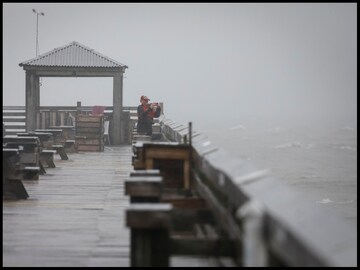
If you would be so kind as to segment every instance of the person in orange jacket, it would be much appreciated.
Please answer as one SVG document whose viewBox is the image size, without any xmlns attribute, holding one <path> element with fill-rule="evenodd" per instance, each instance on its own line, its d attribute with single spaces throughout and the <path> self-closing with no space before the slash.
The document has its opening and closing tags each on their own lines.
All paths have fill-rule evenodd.
<svg viewBox="0 0 360 270">
<path fill-rule="evenodd" d="M 138 134 L 145 134 L 151 136 L 152 134 L 152 130 L 153 118 L 156 118 L 160 116 L 161 111 L 161 107 L 156 103 L 149 104 L 150 99 L 146 96 L 142 95 L 140 99 L 141 104 L 137 107 L 137 117 L 138 115 L 137 130 Z"/>
</svg>

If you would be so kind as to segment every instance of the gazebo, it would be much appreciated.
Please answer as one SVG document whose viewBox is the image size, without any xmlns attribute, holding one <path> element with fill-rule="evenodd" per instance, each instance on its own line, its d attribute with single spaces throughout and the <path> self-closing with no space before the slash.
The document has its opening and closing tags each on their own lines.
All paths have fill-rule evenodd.
<svg viewBox="0 0 360 270">
<path fill-rule="evenodd" d="M 113 77 L 113 123 L 112 130 L 113 144 L 118 145 L 122 143 L 121 132 L 121 116 L 123 105 L 123 75 L 127 66 L 122 64 L 103 55 L 94 50 L 74 41 L 69 44 L 52 50 L 37 57 L 19 64 L 25 70 L 26 76 L 26 97 L 25 101 L 26 109 L 26 131 L 36 130 L 36 114 L 40 106 L 40 90 L 39 77 Z"/>
</svg>

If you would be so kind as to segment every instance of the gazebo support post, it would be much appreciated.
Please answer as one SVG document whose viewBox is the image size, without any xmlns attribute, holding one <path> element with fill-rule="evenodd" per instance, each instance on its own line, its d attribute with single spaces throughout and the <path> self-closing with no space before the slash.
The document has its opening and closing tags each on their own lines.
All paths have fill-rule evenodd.
<svg viewBox="0 0 360 270">
<path fill-rule="evenodd" d="M 25 99 L 26 107 L 26 131 L 32 131 L 36 129 L 36 114 L 39 108 L 40 104 L 40 93 L 39 76 L 37 76 L 35 72 L 31 71 L 26 71 L 26 85 L 25 89 L 26 93 L 26 101 Z"/>
</svg>

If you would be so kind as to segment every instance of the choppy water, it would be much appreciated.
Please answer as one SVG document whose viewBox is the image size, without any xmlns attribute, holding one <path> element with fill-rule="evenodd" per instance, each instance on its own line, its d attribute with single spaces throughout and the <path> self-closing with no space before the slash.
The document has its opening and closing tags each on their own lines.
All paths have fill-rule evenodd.
<svg viewBox="0 0 360 270">
<path fill-rule="evenodd" d="M 255 123 L 240 123 L 224 124 L 221 128 L 209 125 L 198 131 L 206 135 L 212 143 L 224 149 L 234 155 L 252 161 L 257 168 L 270 170 L 274 178 L 290 186 L 296 190 L 304 194 L 304 200 L 309 200 L 315 206 L 329 209 L 357 226 L 357 127 L 345 125 L 321 126 L 301 126 L 293 127 L 254 122 Z"/>
</svg>

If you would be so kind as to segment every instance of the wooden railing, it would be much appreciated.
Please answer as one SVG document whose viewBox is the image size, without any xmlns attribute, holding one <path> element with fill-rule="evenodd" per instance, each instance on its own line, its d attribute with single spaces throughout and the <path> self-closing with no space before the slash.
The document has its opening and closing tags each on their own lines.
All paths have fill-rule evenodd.
<svg viewBox="0 0 360 270">
<path fill-rule="evenodd" d="M 5 132 L 6 133 L 2 135 L 12 135 L 17 133 L 18 132 L 24 132 L 26 131 L 25 120 L 26 122 L 25 110 L 25 106 L 3 106 L 3 132 Z"/>
<path fill-rule="evenodd" d="M 258 169 L 248 161 L 232 156 L 210 142 L 206 136 L 195 132 L 191 132 L 191 125 L 186 125 L 174 122 L 163 117 L 159 122 L 165 139 L 175 142 L 190 142 L 192 149 L 191 181 L 196 187 L 197 194 L 207 202 L 215 218 L 216 229 L 225 241 L 231 241 L 233 247 L 232 258 L 237 266 L 357 266 L 357 230 L 351 224 L 332 213 L 304 201 L 303 196 L 290 188 L 280 183 L 270 175 L 268 171 Z"/>
<path fill-rule="evenodd" d="M 74 118 L 77 110 L 77 106 L 41 106 L 37 115 L 36 129 L 47 129 L 51 126 L 73 125 Z M 25 106 L 3 106 L 3 122 L 5 125 L 6 135 L 15 134 L 18 132 L 22 132 L 26 130 L 26 119 Z M 123 107 L 123 111 L 130 111 L 130 117 L 133 118 L 136 114 L 136 106 L 127 106 Z M 109 106 L 105 108 L 104 115 L 111 119 L 113 108 Z M 87 113 L 91 113 L 93 107 L 89 106 L 82 106 L 81 111 L 86 114 Z"/>
<path fill-rule="evenodd" d="M 47 129 L 53 126 L 75 126 L 76 113 L 78 108 L 75 106 L 41 106 L 36 116 L 36 129 Z M 26 132 L 26 119 L 25 106 L 3 106 L 3 127 L 4 135 L 14 135 L 19 132 Z M 123 107 L 123 112 L 122 117 L 125 121 L 127 129 L 124 133 L 125 139 L 124 141 L 130 144 L 131 140 L 133 126 L 137 120 L 136 113 L 136 107 L 132 106 Z M 109 130 L 111 131 L 112 127 L 112 107 L 106 107 L 104 113 L 105 118 L 110 120 Z M 81 106 L 81 114 L 91 114 L 93 106 Z M 111 137 L 109 141 L 113 141 Z"/>
<path fill-rule="evenodd" d="M 36 129 L 47 129 L 51 126 L 74 126 L 76 112 L 78 108 L 75 106 L 41 106 L 38 111 L 36 117 Z M 6 133 L 2 135 L 14 135 L 19 132 L 26 132 L 26 117 L 25 106 L 3 106 L 3 129 Z M 137 121 L 137 106 L 123 106 L 123 117 L 128 123 L 129 127 L 125 135 L 129 144 L 131 142 L 132 128 Z M 110 125 L 109 130 L 112 130 L 112 118 L 113 106 L 106 106 L 104 113 L 105 117 L 110 120 Z M 81 113 L 89 114 L 92 112 L 93 106 L 81 106 Z M 162 108 L 162 114 L 163 112 L 163 103 L 160 103 Z"/>
</svg>

